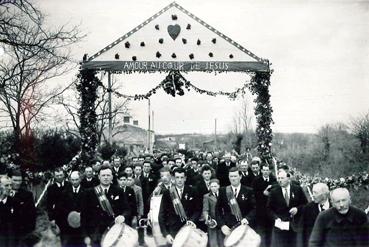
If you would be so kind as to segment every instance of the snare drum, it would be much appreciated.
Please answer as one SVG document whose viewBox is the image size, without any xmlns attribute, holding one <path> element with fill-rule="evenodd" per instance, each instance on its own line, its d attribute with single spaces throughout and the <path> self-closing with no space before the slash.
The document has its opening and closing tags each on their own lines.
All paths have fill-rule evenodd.
<svg viewBox="0 0 369 247">
<path fill-rule="evenodd" d="M 160 246 L 168 244 L 166 240 L 163 236 L 160 229 L 159 220 L 159 212 L 162 198 L 162 194 L 158 196 L 152 196 L 152 197 L 150 201 L 150 211 L 148 215 L 149 220 L 151 224 L 153 236 L 155 241 L 156 246 Z"/>
<path fill-rule="evenodd" d="M 104 235 L 101 242 L 101 247 L 117 247 L 121 246 L 128 247 L 133 247 L 138 245 L 138 234 L 136 230 L 132 228 L 125 224 L 114 224 Z"/>
<path fill-rule="evenodd" d="M 206 247 L 208 238 L 206 233 L 200 230 L 201 229 L 196 229 L 190 226 L 184 225 L 177 234 L 174 240 L 172 247 Z"/>
<path fill-rule="evenodd" d="M 261 242 L 261 238 L 260 237 L 250 226 L 246 225 L 240 225 L 233 230 L 230 235 L 225 238 L 224 242 L 224 246 L 227 247 L 259 247 Z"/>
</svg>

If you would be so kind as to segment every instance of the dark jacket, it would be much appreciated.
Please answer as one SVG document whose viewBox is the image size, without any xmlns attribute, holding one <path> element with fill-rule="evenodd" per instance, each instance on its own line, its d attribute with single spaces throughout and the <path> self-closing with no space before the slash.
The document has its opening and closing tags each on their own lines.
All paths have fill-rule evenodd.
<svg viewBox="0 0 369 247">
<path fill-rule="evenodd" d="M 226 187 L 221 187 L 219 191 L 219 195 L 218 200 L 216 206 L 216 221 L 220 227 L 226 225 L 231 228 L 238 224 L 236 217 L 232 214 L 231 209 L 229 205 L 229 201 L 226 192 Z M 240 190 L 236 199 L 238 203 L 240 210 L 241 210 L 242 218 L 246 218 L 252 226 L 255 224 L 255 199 L 253 190 L 249 187 L 241 185 Z"/>
<path fill-rule="evenodd" d="M 227 163 L 223 161 L 218 164 L 216 171 L 216 176 L 219 180 L 220 181 L 220 185 L 221 187 L 225 186 L 230 185 L 229 176 L 229 172 L 230 168 L 235 167 L 236 165 L 235 163 L 231 162 Z"/>
<path fill-rule="evenodd" d="M 369 247 L 369 229 L 367 217 L 364 211 L 350 205 L 349 212 L 345 215 L 340 214 L 335 208 L 331 208 L 320 213 L 317 218 L 313 228 L 309 243 L 309 247 Z"/>
<path fill-rule="evenodd" d="M 302 209 L 301 213 L 299 214 L 297 227 L 297 246 L 302 247 L 307 247 L 308 245 L 310 236 L 315 222 L 320 212 L 319 208 L 319 204 L 312 201 L 304 206 Z"/>
<path fill-rule="evenodd" d="M 143 172 L 142 175 L 140 177 L 140 182 L 142 190 L 142 194 L 144 206 L 144 216 L 145 214 L 146 216 L 150 209 L 150 197 L 153 191 L 157 185 L 157 181 L 156 177 L 153 173 L 149 173 L 149 175 L 147 178 Z"/>
<path fill-rule="evenodd" d="M 98 185 L 99 183 L 99 182 L 98 178 L 94 176 L 89 182 L 86 177 L 83 178 L 81 182 L 81 186 L 86 189 L 94 187 Z"/>
<path fill-rule="evenodd" d="M 172 201 L 169 190 L 165 190 L 163 194 L 162 200 L 159 213 L 159 221 L 161 232 L 165 238 L 169 233 L 174 238 L 180 229 L 186 222 L 181 222 L 180 216 L 176 215 Z M 186 213 L 187 218 L 195 223 L 200 216 L 200 208 L 202 203 L 197 196 L 197 193 L 195 193 L 194 189 L 188 186 L 185 186 L 183 192 L 181 200 L 183 206 Z"/>
<path fill-rule="evenodd" d="M 120 188 L 111 185 L 108 192 L 107 197 L 111 205 L 114 212 L 114 217 L 109 216 L 109 214 L 103 210 L 95 193 L 94 188 L 89 189 L 85 191 L 82 202 L 81 215 L 81 223 L 82 231 L 84 236 L 88 236 L 95 242 L 100 242 L 102 235 L 109 225 L 110 226 L 114 222 L 115 216 L 122 215 L 126 218 L 131 218 L 132 210 L 135 211 L 136 208 L 131 208 L 123 192 Z"/>
</svg>

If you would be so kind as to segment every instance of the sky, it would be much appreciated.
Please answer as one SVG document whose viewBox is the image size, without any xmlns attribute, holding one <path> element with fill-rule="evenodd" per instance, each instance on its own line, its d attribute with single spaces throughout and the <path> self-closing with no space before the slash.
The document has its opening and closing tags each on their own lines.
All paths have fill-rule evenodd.
<svg viewBox="0 0 369 247">
<path fill-rule="evenodd" d="M 269 59 L 273 70 L 270 90 L 274 123 L 272 127 L 274 132 L 297 132 L 316 133 L 322 125 L 340 122 L 348 123 L 353 119 L 369 111 L 369 1 L 343 0 L 257 0 L 178 0 L 177 3 L 215 28 L 260 57 Z M 114 41 L 169 4 L 170 0 L 77 0 L 37 0 L 38 5 L 47 15 L 47 22 L 50 26 L 63 24 L 80 25 L 80 30 L 86 34 L 86 38 L 72 49 L 74 58 L 78 60 L 86 53 L 92 55 Z M 211 97 L 190 92 L 181 97 L 173 97 L 163 92 L 159 92 L 150 98 L 151 109 L 154 113 L 154 129 L 156 133 L 164 134 L 175 133 L 213 133 L 215 119 L 217 119 L 217 133 L 225 133 L 232 129 L 235 113 L 240 110 L 241 100 L 231 101 L 224 97 Z M 236 73 L 214 74 L 191 72 L 184 76 L 198 87 L 215 91 L 231 91 L 243 85 L 249 78 L 244 74 Z M 145 93 L 164 79 L 165 73 L 135 74 L 114 76 L 120 86 L 119 92 L 127 94 Z M 130 103 L 131 113 L 143 128 L 147 128 L 148 101 L 139 101 Z M 54 83 L 69 81 L 78 71 L 73 71 Z M 253 96 L 248 93 L 245 97 L 253 108 Z"/>
</svg>

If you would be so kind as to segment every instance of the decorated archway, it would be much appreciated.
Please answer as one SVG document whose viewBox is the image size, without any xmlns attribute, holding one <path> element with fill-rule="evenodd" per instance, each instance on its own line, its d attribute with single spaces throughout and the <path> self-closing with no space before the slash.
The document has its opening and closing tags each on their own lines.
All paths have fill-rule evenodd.
<svg viewBox="0 0 369 247">
<path fill-rule="evenodd" d="M 94 109 L 98 86 L 104 86 L 95 74 L 102 71 L 108 74 L 108 90 L 120 97 L 127 97 L 136 100 L 147 99 L 161 89 L 173 96 L 185 94 L 186 89 L 191 88 L 199 93 L 205 93 L 210 96 L 225 95 L 232 99 L 243 93 L 248 89 L 255 95 L 255 114 L 257 122 L 256 134 L 258 139 L 258 152 L 262 159 L 267 159 L 271 158 L 272 132 L 272 110 L 269 91 L 271 71 L 269 61 L 261 58 L 256 55 L 200 19 L 179 5 L 173 2 L 145 21 L 130 31 L 90 57 L 84 56 L 79 75 L 79 82 L 78 89 L 81 97 L 80 116 L 80 132 L 82 144 L 81 160 L 83 164 L 90 164 L 94 158 L 97 144 L 96 127 L 96 113 Z M 182 74 L 192 71 L 198 71 L 211 73 L 238 72 L 247 74 L 251 79 L 248 83 L 232 92 L 213 92 L 199 88 L 186 79 Z M 145 73 L 164 72 L 169 74 L 154 88 L 145 94 L 128 95 L 110 90 L 111 74 L 132 73 Z"/>
</svg>

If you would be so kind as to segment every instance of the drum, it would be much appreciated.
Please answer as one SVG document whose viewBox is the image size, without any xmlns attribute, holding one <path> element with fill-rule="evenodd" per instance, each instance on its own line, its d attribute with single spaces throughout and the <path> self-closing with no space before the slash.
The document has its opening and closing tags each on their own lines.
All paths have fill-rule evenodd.
<svg viewBox="0 0 369 247">
<path fill-rule="evenodd" d="M 160 246 L 165 245 L 167 244 L 166 240 L 163 236 L 160 229 L 159 220 L 159 213 L 162 197 L 162 195 L 155 196 L 153 195 L 150 201 L 150 211 L 148 215 L 149 220 L 151 224 L 153 237 L 155 242 L 156 246 Z"/>
<path fill-rule="evenodd" d="M 75 228 L 79 228 L 80 226 L 80 213 L 75 211 L 71 211 L 68 215 L 67 221 L 70 227 Z"/>
<path fill-rule="evenodd" d="M 250 226 L 246 225 L 240 225 L 233 230 L 230 235 L 225 238 L 224 242 L 224 246 L 227 247 L 259 247 L 261 242 L 261 238 L 260 237 Z"/>
<path fill-rule="evenodd" d="M 177 234 L 174 240 L 172 247 L 206 247 L 208 239 L 207 234 L 199 229 L 196 229 L 190 226 L 184 225 Z"/>
<path fill-rule="evenodd" d="M 118 247 L 122 246 L 127 247 L 133 247 L 138 245 L 138 234 L 136 230 L 132 228 L 125 224 L 114 224 L 104 235 L 101 242 L 101 247 Z"/>
</svg>

